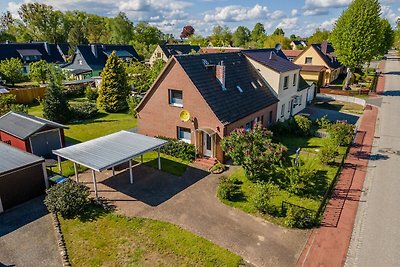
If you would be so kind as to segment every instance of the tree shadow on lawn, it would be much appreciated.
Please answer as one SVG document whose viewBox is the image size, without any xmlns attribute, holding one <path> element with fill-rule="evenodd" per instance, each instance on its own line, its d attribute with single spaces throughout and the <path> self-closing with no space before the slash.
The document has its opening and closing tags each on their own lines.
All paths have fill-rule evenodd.
<svg viewBox="0 0 400 267">
<path fill-rule="evenodd" d="M 88 205 L 78 216 L 78 219 L 82 222 L 87 222 L 94 221 L 103 216 L 111 212 L 106 210 L 98 204 L 93 201 L 93 202 Z"/>
<path fill-rule="evenodd" d="M 303 194 L 300 194 L 300 196 L 304 196 L 313 199 L 321 199 L 325 194 L 328 189 L 329 185 L 329 180 L 327 174 L 328 172 L 325 170 L 318 170 L 312 180 L 310 180 L 308 185 L 306 189 Z"/>
</svg>

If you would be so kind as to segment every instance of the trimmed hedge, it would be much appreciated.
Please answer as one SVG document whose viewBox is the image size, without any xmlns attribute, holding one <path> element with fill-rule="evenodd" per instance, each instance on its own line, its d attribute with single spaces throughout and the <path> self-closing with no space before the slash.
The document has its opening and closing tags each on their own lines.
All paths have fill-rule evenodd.
<svg viewBox="0 0 400 267">
<path fill-rule="evenodd" d="M 73 118 L 76 119 L 87 119 L 91 118 L 96 117 L 98 113 L 98 109 L 95 103 L 89 102 L 82 102 L 78 103 L 75 103 L 71 105 L 70 106 L 70 110 Z"/>
<path fill-rule="evenodd" d="M 160 149 L 162 153 L 178 158 L 188 161 L 193 161 L 195 158 L 195 147 L 193 144 L 189 144 L 184 142 L 177 139 L 169 138 L 161 136 L 157 137 L 168 141 L 168 144 L 167 144 Z"/>
</svg>

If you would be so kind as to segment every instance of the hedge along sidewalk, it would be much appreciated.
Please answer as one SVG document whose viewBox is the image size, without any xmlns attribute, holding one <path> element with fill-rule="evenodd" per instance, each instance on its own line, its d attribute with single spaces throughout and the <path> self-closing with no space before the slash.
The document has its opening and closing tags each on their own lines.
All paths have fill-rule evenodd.
<svg viewBox="0 0 400 267">
<path fill-rule="evenodd" d="M 301 256 L 298 260 L 296 266 L 343 266 L 345 262 L 347 251 L 349 246 L 357 210 L 366 173 L 366 169 L 368 164 L 368 156 L 371 152 L 375 129 L 375 124 L 378 112 L 377 108 L 368 105 L 362 118 L 355 140 L 354 145 L 350 148 L 350 152 L 341 175 L 325 211 L 323 220 L 320 228 L 314 229 Z"/>
</svg>

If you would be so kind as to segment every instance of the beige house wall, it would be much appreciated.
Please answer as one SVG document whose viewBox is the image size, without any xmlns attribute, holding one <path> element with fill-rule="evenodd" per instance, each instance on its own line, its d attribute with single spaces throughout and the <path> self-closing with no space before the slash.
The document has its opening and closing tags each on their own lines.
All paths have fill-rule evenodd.
<svg viewBox="0 0 400 267">
<path fill-rule="evenodd" d="M 168 60 L 167 56 L 164 53 L 159 45 L 158 45 L 154 51 L 152 55 L 149 60 L 149 64 L 152 66 L 157 59 L 161 59 L 165 62 L 169 61 Z"/>
</svg>

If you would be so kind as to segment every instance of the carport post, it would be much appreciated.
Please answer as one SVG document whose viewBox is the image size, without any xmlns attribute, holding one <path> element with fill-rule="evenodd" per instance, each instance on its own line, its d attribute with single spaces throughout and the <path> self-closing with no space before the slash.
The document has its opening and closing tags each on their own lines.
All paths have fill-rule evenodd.
<svg viewBox="0 0 400 267">
<path fill-rule="evenodd" d="M 98 194 L 97 190 L 96 175 L 95 170 L 92 170 L 93 183 L 94 187 L 95 195 L 97 201 L 98 199 Z"/>
<path fill-rule="evenodd" d="M 112 174 L 114 178 L 115 175 L 115 167 L 113 165 L 112 170 Z"/>
<path fill-rule="evenodd" d="M 158 149 L 158 169 L 161 170 L 161 166 L 160 151 L 160 146 Z"/>
<path fill-rule="evenodd" d="M 129 169 L 130 179 L 130 183 L 133 184 L 134 182 L 132 168 L 132 160 L 129 160 Z"/>
<path fill-rule="evenodd" d="M 75 162 L 73 163 L 74 167 L 75 174 L 76 182 L 79 183 L 79 180 L 77 168 L 77 164 Z"/>
<path fill-rule="evenodd" d="M 48 179 L 47 170 L 45 162 L 42 163 L 43 172 L 45 183 L 46 189 L 50 188 L 49 187 L 49 183 Z"/>
<path fill-rule="evenodd" d="M 62 172 L 61 157 L 59 156 L 57 156 L 58 164 L 59 171 L 62 176 Z"/>
</svg>

